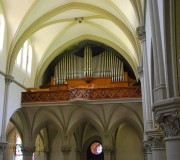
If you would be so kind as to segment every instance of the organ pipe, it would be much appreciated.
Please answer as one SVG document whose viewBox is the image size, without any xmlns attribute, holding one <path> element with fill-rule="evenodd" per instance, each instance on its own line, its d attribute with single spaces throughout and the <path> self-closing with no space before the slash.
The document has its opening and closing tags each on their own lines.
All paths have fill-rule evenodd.
<svg viewBox="0 0 180 160">
<path fill-rule="evenodd" d="M 72 79 L 86 77 L 112 77 L 112 82 L 119 81 L 124 81 L 124 70 L 123 63 L 113 52 L 105 51 L 102 53 L 93 57 L 91 48 L 88 45 L 84 50 L 84 56 L 83 58 L 75 55 L 72 53 L 67 53 L 59 62 L 55 67 L 54 70 L 54 81 L 55 85 L 61 84 L 65 83 L 67 79 Z"/>
</svg>

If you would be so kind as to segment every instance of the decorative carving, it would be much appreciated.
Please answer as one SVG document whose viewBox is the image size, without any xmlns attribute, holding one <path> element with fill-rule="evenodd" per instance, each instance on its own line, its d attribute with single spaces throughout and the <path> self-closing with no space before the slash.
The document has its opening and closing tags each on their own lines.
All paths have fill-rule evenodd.
<svg viewBox="0 0 180 160">
<path fill-rule="evenodd" d="M 32 156 L 35 150 L 35 147 L 33 147 L 27 146 L 29 147 L 25 146 L 22 146 L 22 149 L 21 149 L 23 153 L 24 156 Z"/>
<path fill-rule="evenodd" d="M 0 151 L 3 151 L 6 147 L 8 144 L 7 142 L 0 142 Z"/>
<path fill-rule="evenodd" d="M 63 146 L 62 145 L 61 150 L 63 153 L 63 154 L 68 155 L 70 152 L 71 151 L 71 147 L 69 146 Z"/>
<path fill-rule="evenodd" d="M 148 136 L 148 141 L 151 141 L 152 145 L 151 149 L 154 149 L 165 148 L 164 138 L 163 135 L 159 134 L 153 134 Z"/>
<path fill-rule="evenodd" d="M 163 132 L 165 138 L 166 137 L 171 137 L 180 136 L 180 112 L 179 110 L 175 110 L 167 113 L 164 113 L 156 114 L 156 120 L 159 124 L 159 125 Z"/>
<path fill-rule="evenodd" d="M 138 67 L 137 71 L 138 69 L 138 72 L 140 78 L 144 76 L 143 67 L 141 66 L 142 67 Z"/>
<path fill-rule="evenodd" d="M 146 36 L 145 32 L 146 34 L 144 26 L 139 26 L 138 28 L 137 26 L 136 33 L 137 35 L 139 40 L 142 42 L 145 41 L 146 37 Z"/>
<path fill-rule="evenodd" d="M 6 75 L 5 78 L 5 84 L 9 85 L 12 81 L 13 82 L 14 77 L 13 77 L 10 75 Z"/>
<path fill-rule="evenodd" d="M 141 91 L 140 87 L 121 87 L 117 88 L 104 88 L 90 89 L 76 88 L 69 90 L 52 91 L 44 92 L 23 92 L 22 95 L 22 103 L 41 102 L 57 102 L 81 99 L 82 100 L 92 100 L 111 99 L 130 98 L 141 98 Z"/>
<path fill-rule="evenodd" d="M 144 141 L 144 146 L 146 153 L 151 153 L 152 152 L 151 147 L 152 149 L 152 142 L 150 141 Z"/>
<path fill-rule="evenodd" d="M 110 154 L 110 153 L 112 149 L 112 147 L 110 146 L 103 146 L 103 150 L 104 154 Z"/>
</svg>

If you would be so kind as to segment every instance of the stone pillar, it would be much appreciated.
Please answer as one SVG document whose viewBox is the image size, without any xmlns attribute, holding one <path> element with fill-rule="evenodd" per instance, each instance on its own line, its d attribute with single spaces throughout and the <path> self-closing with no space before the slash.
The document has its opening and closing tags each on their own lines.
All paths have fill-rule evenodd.
<svg viewBox="0 0 180 160">
<path fill-rule="evenodd" d="M 150 141 L 144 141 L 145 154 L 146 160 L 153 160 L 152 157 L 152 149 L 151 151 L 152 146 L 152 142 Z"/>
<path fill-rule="evenodd" d="M 116 149 L 113 147 L 111 150 L 111 160 L 115 160 L 116 154 Z"/>
<path fill-rule="evenodd" d="M 147 108 L 146 109 L 144 117 L 146 117 L 146 127 L 147 129 L 151 129 L 153 127 L 152 114 L 151 102 L 150 83 L 149 78 L 148 61 L 147 53 L 146 42 L 146 36 L 145 27 L 143 26 L 139 26 L 138 28 L 137 26 L 136 33 L 137 35 L 139 40 L 140 40 L 142 48 L 142 60 L 141 65 L 142 69 L 140 67 L 138 71 L 139 71 L 141 80 L 142 82 L 140 83 L 143 83 L 141 88 L 142 88 L 144 96 L 142 97 L 144 98 L 143 103 L 144 101 L 143 107 Z M 143 77 L 143 82 L 141 79 L 142 79 L 141 77 Z"/>
<path fill-rule="evenodd" d="M 164 70 L 165 65 L 163 59 L 164 61 L 162 46 L 161 34 L 159 16 L 157 0 L 150 0 L 148 1 L 147 2 L 149 7 L 150 13 L 151 22 L 152 38 L 152 48 L 153 52 L 154 68 L 154 83 L 155 87 L 153 89 L 154 94 L 153 95 L 154 102 L 157 102 L 162 100 L 166 98 L 167 97 L 166 93 L 165 74 L 165 68 Z"/>
<path fill-rule="evenodd" d="M 35 150 L 35 147 L 29 147 L 23 146 L 21 150 L 22 150 L 23 154 L 23 160 L 32 160 L 33 154 Z"/>
<path fill-rule="evenodd" d="M 7 143 L 0 142 L 0 160 L 4 160 L 4 151 L 7 144 Z"/>
<path fill-rule="evenodd" d="M 0 142 L 5 143 L 6 143 L 6 124 L 7 110 L 8 102 L 9 88 L 10 84 L 13 80 L 13 77 L 9 75 L 6 75 L 5 78 L 5 87 L 4 96 L 3 111 L 2 119 L 1 134 L 1 140 Z"/>
<path fill-rule="evenodd" d="M 81 160 L 82 158 L 82 150 L 80 148 L 76 148 L 76 160 Z"/>
<path fill-rule="evenodd" d="M 1 160 L 1 157 L 3 160 L 4 154 L 3 156 L 4 152 L 4 148 L 7 143 L 6 140 L 6 126 L 7 110 L 8 102 L 9 88 L 10 84 L 13 80 L 13 77 L 9 75 L 6 75 L 5 78 L 5 88 L 4 95 L 3 110 L 3 114 L 1 118 L 2 122 L 1 130 L 0 145 L 0 160 Z"/>
<path fill-rule="evenodd" d="M 104 158 L 104 160 L 111 160 L 111 146 L 103 146 Z"/>
<path fill-rule="evenodd" d="M 180 160 L 180 97 L 176 98 L 171 98 L 161 102 L 154 104 L 153 109 L 155 112 L 155 116 L 156 120 L 159 124 L 164 134 L 164 139 L 166 147 L 167 160 Z"/>
<path fill-rule="evenodd" d="M 158 135 L 152 135 L 152 158 L 154 160 L 166 160 L 166 152 L 164 140 L 163 141 L 164 137 L 160 134 L 156 134 Z"/>
<path fill-rule="evenodd" d="M 44 160 L 48 160 L 48 155 L 49 149 L 48 148 L 44 148 L 43 153 L 44 151 Z"/>
<path fill-rule="evenodd" d="M 69 146 L 63 146 L 62 145 L 61 150 L 63 153 L 64 160 L 69 160 L 69 156 L 71 151 L 71 147 Z"/>
</svg>

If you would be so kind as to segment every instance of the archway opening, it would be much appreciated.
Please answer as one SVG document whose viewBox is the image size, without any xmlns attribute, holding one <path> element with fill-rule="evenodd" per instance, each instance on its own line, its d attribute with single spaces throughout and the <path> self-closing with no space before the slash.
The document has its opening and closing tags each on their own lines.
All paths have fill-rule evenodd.
<svg viewBox="0 0 180 160">
<path fill-rule="evenodd" d="M 87 150 L 87 152 L 86 156 L 87 154 L 86 159 L 89 160 L 104 160 L 104 155 L 102 147 L 102 144 L 100 142 L 96 141 L 95 141 L 93 142 L 89 145 L 89 146 Z"/>
</svg>

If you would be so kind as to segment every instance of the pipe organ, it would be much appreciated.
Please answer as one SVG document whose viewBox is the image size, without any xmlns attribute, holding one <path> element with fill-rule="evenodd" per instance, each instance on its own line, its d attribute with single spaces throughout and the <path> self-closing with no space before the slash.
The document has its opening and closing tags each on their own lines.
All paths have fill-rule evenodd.
<svg viewBox="0 0 180 160">
<path fill-rule="evenodd" d="M 73 53 L 66 53 L 55 67 L 54 74 L 55 85 L 64 84 L 66 84 L 66 80 L 69 79 L 74 79 L 90 77 L 98 78 L 99 77 L 111 77 L 112 81 L 113 82 L 117 82 L 124 81 L 124 67 L 123 63 L 118 56 L 116 56 L 113 52 L 109 51 L 104 51 L 103 53 L 93 56 L 92 49 L 89 46 L 85 47 L 84 52 L 82 57 L 77 55 Z"/>
</svg>

